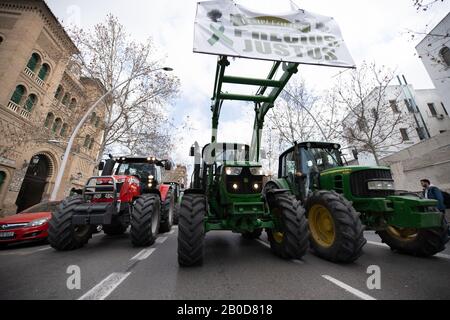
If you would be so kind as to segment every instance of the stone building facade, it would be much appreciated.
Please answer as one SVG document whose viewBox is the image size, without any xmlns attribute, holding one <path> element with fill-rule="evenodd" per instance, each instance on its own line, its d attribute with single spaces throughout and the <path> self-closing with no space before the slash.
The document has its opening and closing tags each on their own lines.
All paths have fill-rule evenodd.
<svg viewBox="0 0 450 320">
<path fill-rule="evenodd" d="M 179 183 L 182 188 L 187 188 L 188 186 L 188 182 L 187 167 L 182 165 L 178 165 L 174 170 L 169 171 L 165 171 L 163 180 L 166 182 L 174 182 Z"/>
<path fill-rule="evenodd" d="M 89 106 L 104 94 L 105 89 L 98 80 L 80 77 L 80 67 L 72 62 L 72 57 L 79 51 L 43 0 L 0 0 L 0 215 L 13 214 L 50 196 L 69 137 Z M 104 112 L 101 107 L 91 117 L 79 133 L 68 164 L 58 198 L 66 197 L 72 188 L 80 188 L 89 176 L 94 173 L 102 136 Z"/>
</svg>

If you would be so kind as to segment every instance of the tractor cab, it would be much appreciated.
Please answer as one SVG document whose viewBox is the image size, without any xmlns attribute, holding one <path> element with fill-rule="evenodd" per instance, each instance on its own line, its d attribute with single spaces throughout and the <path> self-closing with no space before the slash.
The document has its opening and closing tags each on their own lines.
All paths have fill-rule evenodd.
<svg viewBox="0 0 450 320">
<path fill-rule="evenodd" d="M 339 144 L 315 142 L 306 142 L 297 144 L 285 152 L 280 157 L 280 163 L 278 176 L 287 179 L 288 183 L 295 187 L 294 189 L 300 193 L 299 198 L 303 199 L 307 197 L 310 192 L 319 189 L 320 185 L 320 178 L 321 174 L 325 174 L 333 171 L 333 169 L 344 167 Z"/>
</svg>

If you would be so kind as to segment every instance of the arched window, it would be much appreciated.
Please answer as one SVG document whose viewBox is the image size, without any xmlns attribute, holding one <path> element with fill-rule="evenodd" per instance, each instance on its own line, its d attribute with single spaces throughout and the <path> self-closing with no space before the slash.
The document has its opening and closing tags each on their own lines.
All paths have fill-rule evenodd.
<svg viewBox="0 0 450 320">
<path fill-rule="evenodd" d="M 85 148 L 88 148 L 90 144 L 91 140 L 90 134 L 89 136 L 88 134 L 85 138 L 84 145 Z"/>
<path fill-rule="evenodd" d="M 97 117 L 96 113 L 94 113 L 96 112 L 92 113 L 90 121 L 91 124 L 95 124 Z"/>
<path fill-rule="evenodd" d="M 97 117 L 96 121 L 95 122 L 95 126 L 97 129 L 100 125 L 100 117 Z"/>
<path fill-rule="evenodd" d="M 46 128 L 50 128 L 53 123 L 53 122 L 55 118 L 54 114 L 52 113 L 48 113 L 46 119 L 44 123 L 44 125 Z"/>
<path fill-rule="evenodd" d="M 38 64 L 39 64 L 41 60 L 40 56 L 36 53 L 33 53 L 31 57 L 28 62 L 27 66 L 30 70 L 34 72 L 36 69 Z"/>
<path fill-rule="evenodd" d="M 72 98 L 69 106 L 70 109 L 75 109 L 77 105 L 77 100 L 74 98 Z"/>
<path fill-rule="evenodd" d="M 68 124 L 64 123 L 61 129 L 60 135 L 63 137 L 65 137 L 67 134 L 68 128 Z"/>
<path fill-rule="evenodd" d="M 70 94 L 68 93 L 67 92 L 64 96 L 63 101 L 62 99 L 62 103 L 64 106 L 68 106 L 68 105 L 70 98 Z"/>
<path fill-rule="evenodd" d="M 60 100 L 63 94 L 64 90 L 65 89 L 61 86 L 63 85 L 59 85 L 55 93 L 55 99 L 59 100 L 59 98 Z"/>
<path fill-rule="evenodd" d="M 0 35 L 0 46 L 4 41 L 4 40 L 3 36 Z"/>
<path fill-rule="evenodd" d="M 92 150 L 95 142 L 94 138 L 91 138 L 89 145 L 89 149 Z"/>
<path fill-rule="evenodd" d="M 15 90 L 11 98 L 11 101 L 18 105 L 21 103 L 24 96 L 26 92 L 26 88 L 22 85 L 18 85 Z"/>
<path fill-rule="evenodd" d="M 448 67 L 450 67 L 450 48 L 446 46 L 444 46 L 440 51 L 440 56 L 441 56 L 443 60 L 445 65 Z"/>
<path fill-rule="evenodd" d="M 50 72 L 50 68 L 48 64 L 44 63 L 41 67 L 40 72 L 39 70 L 38 76 L 41 80 L 45 81 Z"/>
<path fill-rule="evenodd" d="M 52 129 L 53 132 L 56 133 L 60 131 L 62 126 L 62 122 L 61 118 L 57 118 L 54 122 Z"/>
<path fill-rule="evenodd" d="M 34 94 L 30 94 L 27 99 L 25 103 L 24 107 L 27 111 L 31 112 L 33 108 L 34 108 L 37 103 L 37 96 Z"/>
</svg>

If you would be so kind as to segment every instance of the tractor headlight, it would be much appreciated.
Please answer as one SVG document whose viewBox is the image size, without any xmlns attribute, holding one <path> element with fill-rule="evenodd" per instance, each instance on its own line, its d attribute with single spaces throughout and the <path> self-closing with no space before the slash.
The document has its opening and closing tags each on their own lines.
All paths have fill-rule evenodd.
<svg viewBox="0 0 450 320">
<path fill-rule="evenodd" d="M 260 185 L 257 183 L 256 182 L 253 186 L 253 187 L 255 190 L 259 190 L 260 189 Z"/>
<path fill-rule="evenodd" d="M 394 182 L 392 181 L 371 181 L 369 182 L 368 183 L 368 189 L 371 190 L 395 190 Z"/>
<path fill-rule="evenodd" d="M 264 174 L 264 170 L 262 168 L 254 167 L 249 169 L 251 170 L 250 171 L 252 175 L 257 176 L 263 176 Z"/>
<path fill-rule="evenodd" d="M 152 175 L 150 175 L 148 176 L 149 180 L 153 180 L 154 178 L 154 176 Z"/>
<path fill-rule="evenodd" d="M 234 183 L 232 187 L 233 187 L 234 190 L 238 190 L 239 189 L 239 185 L 236 183 Z"/>
<path fill-rule="evenodd" d="M 27 227 L 34 227 L 41 226 L 48 222 L 49 219 L 47 218 L 43 218 L 41 219 L 37 219 L 30 222 L 25 226 Z"/>
<path fill-rule="evenodd" d="M 229 167 L 225 168 L 225 173 L 230 176 L 236 176 L 240 175 L 243 169 L 242 167 Z"/>
</svg>

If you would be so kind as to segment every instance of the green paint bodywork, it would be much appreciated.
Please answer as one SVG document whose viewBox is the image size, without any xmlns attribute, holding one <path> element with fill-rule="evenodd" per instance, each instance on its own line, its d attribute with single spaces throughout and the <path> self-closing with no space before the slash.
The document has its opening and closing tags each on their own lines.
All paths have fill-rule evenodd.
<svg viewBox="0 0 450 320">
<path fill-rule="evenodd" d="M 437 203 L 435 200 L 422 199 L 412 196 L 363 197 L 357 197 L 352 194 L 350 180 L 351 174 L 359 171 L 374 170 L 391 170 L 387 167 L 349 166 L 344 166 L 325 170 L 320 172 L 319 185 L 312 188 L 312 191 L 321 190 L 333 190 L 342 195 L 353 204 L 353 206 L 361 215 L 362 222 L 366 225 L 367 229 L 376 230 L 384 230 L 389 225 L 401 228 L 425 228 L 440 227 L 442 223 L 442 217 L 440 213 L 435 210 Z M 291 190 L 300 200 L 304 200 L 299 189 L 294 182 L 287 178 L 280 178 L 274 181 L 279 188 Z M 321 144 L 325 146 L 326 142 Z"/>
<path fill-rule="evenodd" d="M 272 217 L 262 197 L 261 193 L 247 194 L 232 194 L 227 191 L 225 182 L 226 178 L 225 167 L 235 167 L 262 168 L 257 163 L 243 162 L 234 162 L 232 163 L 225 163 L 220 171 L 208 188 L 208 200 L 209 206 L 208 215 L 205 221 L 205 231 L 216 230 L 230 230 L 237 233 L 252 232 L 257 229 L 264 228 L 273 228 L 274 224 Z"/>
</svg>

